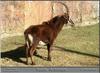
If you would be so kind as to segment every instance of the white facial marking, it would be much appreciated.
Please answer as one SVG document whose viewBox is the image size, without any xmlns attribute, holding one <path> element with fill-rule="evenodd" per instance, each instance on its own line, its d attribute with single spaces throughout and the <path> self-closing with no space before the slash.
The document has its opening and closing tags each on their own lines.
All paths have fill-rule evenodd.
<svg viewBox="0 0 100 73">
<path fill-rule="evenodd" d="M 42 41 L 39 41 L 39 45 L 44 45 L 46 44 Z"/>
<path fill-rule="evenodd" d="M 33 42 L 33 38 L 31 34 L 28 34 L 28 38 L 29 38 L 31 44 L 29 45 L 31 46 Z"/>
</svg>

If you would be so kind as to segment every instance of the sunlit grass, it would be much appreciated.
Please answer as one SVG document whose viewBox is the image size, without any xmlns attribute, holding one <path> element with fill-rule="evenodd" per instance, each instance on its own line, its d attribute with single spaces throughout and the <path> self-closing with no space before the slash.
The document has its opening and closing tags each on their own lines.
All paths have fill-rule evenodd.
<svg viewBox="0 0 100 73">
<path fill-rule="evenodd" d="M 97 57 L 93 57 L 85 54 L 89 54 L 95 56 L 99 56 L 99 26 L 97 23 L 96 25 L 81 27 L 77 27 L 74 29 L 71 28 L 65 29 L 62 30 L 55 41 L 53 47 L 54 45 L 53 49 L 55 46 L 55 49 L 53 50 L 51 56 L 52 54 L 52 61 L 50 62 L 46 60 L 44 60 L 36 56 L 32 56 L 34 57 L 34 62 L 35 60 L 36 64 L 35 66 L 49 67 L 50 66 L 79 66 L 98 66 L 99 64 L 99 58 Z M 25 48 L 19 48 L 18 50 L 18 47 L 22 46 L 24 43 L 24 37 L 22 36 L 13 36 L 15 37 L 10 37 L 3 39 L 2 38 L 1 51 L 4 52 L 6 55 L 6 51 L 8 51 L 10 55 L 11 53 L 15 55 L 10 56 L 16 58 L 16 61 L 12 61 L 14 60 L 13 58 L 5 57 L 2 58 L 1 64 L 3 64 L 3 66 L 28 66 L 26 65 L 24 64 L 20 62 L 21 63 L 17 62 L 15 62 L 19 59 L 23 60 L 21 61 L 26 61 L 26 57 L 23 58 L 21 55 L 24 53 L 22 52 L 26 53 L 24 52 L 26 51 L 19 51 L 23 49 L 25 50 Z M 41 49 L 37 50 L 39 55 L 45 57 L 47 57 L 47 49 Z M 56 48 L 58 47 L 59 47 L 61 48 Z M 74 52 L 74 53 L 72 52 L 73 50 Z M 34 66 L 34 65 L 30 65 L 32 66 Z M 44 46 L 43 48 L 45 48 Z M 70 49 L 70 53 L 69 51 Z M 25 56 L 25 54 L 23 55 Z M 29 66 L 30 66 L 29 64 L 28 67 Z"/>
<path fill-rule="evenodd" d="M 99 25 L 98 24 L 96 25 L 82 27 L 78 27 L 75 29 L 65 29 L 61 31 L 55 42 L 55 45 L 58 46 L 68 49 L 81 52 L 90 54 L 97 55 L 98 57 L 99 53 Z"/>
<path fill-rule="evenodd" d="M 63 48 L 75 51 L 86 53 L 96 55 L 98 56 L 99 54 L 99 26 L 97 23 L 96 25 L 81 27 L 76 27 L 76 29 L 70 29 L 72 28 L 64 29 L 62 30 L 58 36 L 54 43 L 54 47 L 55 46 L 63 47 Z M 15 36 L 13 37 L 9 37 L 5 39 L 2 40 L 2 42 L 1 51 L 5 51 L 10 50 L 15 48 L 19 45 L 25 44 L 24 43 L 24 37 L 22 36 Z"/>
</svg>

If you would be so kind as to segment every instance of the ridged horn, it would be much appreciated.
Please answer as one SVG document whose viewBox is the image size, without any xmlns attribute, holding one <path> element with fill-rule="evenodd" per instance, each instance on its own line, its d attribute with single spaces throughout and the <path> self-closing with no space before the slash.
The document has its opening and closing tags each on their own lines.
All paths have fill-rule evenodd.
<svg viewBox="0 0 100 73">
<path fill-rule="evenodd" d="M 59 3 L 63 5 L 66 9 L 66 14 L 69 15 L 69 11 L 68 7 L 65 3 L 59 2 L 53 2 L 55 3 Z"/>
</svg>

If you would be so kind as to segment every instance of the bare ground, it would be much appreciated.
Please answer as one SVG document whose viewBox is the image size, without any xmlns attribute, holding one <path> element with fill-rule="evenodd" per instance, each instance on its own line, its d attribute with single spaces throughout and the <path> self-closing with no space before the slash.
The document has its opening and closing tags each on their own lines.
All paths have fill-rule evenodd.
<svg viewBox="0 0 100 73">
<path fill-rule="evenodd" d="M 49 67 L 53 66 L 51 67 L 57 66 L 63 67 L 62 66 L 66 67 L 64 66 L 69 67 L 88 67 L 99 66 L 99 58 L 97 57 L 90 56 L 83 53 L 72 52 L 70 51 L 64 50 L 64 48 L 57 48 L 53 47 L 53 49 L 51 53 L 52 59 L 52 61 L 48 61 L 46 60 L 47 54 L 47 49 L 38 49 L 37 52 L 38 50 L 38 55 L 36 56 L 34 56 L 34 60 L 36 64 L 37 65 L 26 65 L 25 62 L 26 61 L 25 54 L 23 51 L 22 49 L 21 51 L 21 47 L 16 50 L 9 51 L 7 52 L 2 52 L 1 55 L 2 59 L 1 57 L 0 62 L 1 66 L 7 66 L 14 67 L 12 66 L 18 67 L 18 66 L 22 67 L 20 66 L 24 67 L 22 66 L 27 67 Z"/>
</svg>

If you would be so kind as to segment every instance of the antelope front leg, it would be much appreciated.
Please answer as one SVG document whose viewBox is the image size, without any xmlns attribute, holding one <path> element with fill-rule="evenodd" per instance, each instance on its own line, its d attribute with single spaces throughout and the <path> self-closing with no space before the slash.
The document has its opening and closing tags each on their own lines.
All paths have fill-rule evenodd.
<svg viewBox="0 0 100 73">
<path fill-rule="evenodd" d="M 51 61 L 51 54 L 50 56 L 51 50 L 51 45 L 49 44 L 47 44 L 48 53 L 48 57 L 47 60 L 50 61 Z"/>
</svg>

